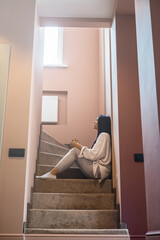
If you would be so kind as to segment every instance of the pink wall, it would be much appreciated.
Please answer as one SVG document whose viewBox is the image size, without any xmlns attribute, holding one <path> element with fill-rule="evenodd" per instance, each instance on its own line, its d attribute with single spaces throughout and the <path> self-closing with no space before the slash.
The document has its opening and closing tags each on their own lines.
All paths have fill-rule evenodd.
<svg viewBox="0 0 160 240">
<path fill-rule="evenodd" d="M 160 59 L 159 53 L 155 52 L 159 50 L 159 41 L 157 37 L 159 36 L 159 27 L 157 27 L 156 24 L 159 26 L 159 14 L 156 9 L 159 9 L 159 1 L 140 0 L 141 1 L 135 0 L 136 14 L 136 20 L 137 38 L 138 54 L 139 76 L 141 106 L 141 108 L 143 139 L 144 159 L 145 175 L 146 193 L 147 211 L 148 235 L 147 239 L 157 239 L 156 236 L 160 237 L 160 186 L 159 188 L 160 176 L 159 174 L 160 170 L 160 137 L 159 133 L 160 129 L 159 120 L 159 115 L 158 111 L 159 107 L 159 96 L 156 95 L 159 93 L 158 85 L 159 87 L 159 65 L 158 63 Z"/>
<path fill-rule="evenodd" d="M 9 73 L 7 98 L 6 101 L 6 108 L 3 143 L 2 149 L 1 166 L 0 173 L 1 177 L 0 186 L 0 233 L 7 233 L 11 235 L 15 233 L 23 233 L 23 215 L 24 203 L 25 183 L 28 143 L 29 114 L 30 110 L 30 102 L 32 106 L 32 101 L 30 101 L 31 91 L 30 93 L 32 74 L 32 57 L 34 34 L 35 10 L 35 1 L 16 0 L 12 1 L 6 0 L 1 2 L 0 13 L 0 43 L 3 43 L 11 45 L 11 53 Z M 25 148 L 26 152 L 24 158 L 8 158 L 8 152 L 9 148 Z M 37 138 L 37 136 L 32 136 L 33 138 Z M 35 75 L 33 73 L 33 80 Z M 34 145 L 32 149 L 34 152 Z M 37 108 L 38 102 L 35 107 Z"/>
<path fill-rule="evenodd" d="M 99 87 L 99 31 L 98 29 L 78 28 L 64 28 L 64 47 L 63 51 L 64 55 L 64 63 L 68 65 L 68 68 L 44 68 L 43 91 L 67 91 L 67 124 L 52 125 L 44 126 L 42 128 L 55 137 L 63 143 L 69 143 L 74 137 L 78 138 L 80 142 L 84 145 L 91 146 L 96 136 L 96 131 L 93 130 L 93 122 L 96 118 L 99 113 L 99 95 L 98 91 Z"/>
</svg>

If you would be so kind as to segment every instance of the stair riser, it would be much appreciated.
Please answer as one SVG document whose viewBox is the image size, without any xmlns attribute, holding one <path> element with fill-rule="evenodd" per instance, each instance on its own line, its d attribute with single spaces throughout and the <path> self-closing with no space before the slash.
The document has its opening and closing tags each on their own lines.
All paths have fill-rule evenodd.
<svg viewBox="0 0 160 240">
<path fill-rule="evenodd" d="M 63 155 L 57 155 L 45 153 L 40 152 L 39 155 L 38 164 L 45 165 L 50 165 L 55 166 L 63 157 Z M 77 167 L 77 164 L 75 163 L 71 166 L 76 167 Z"/>
<path fill-rule="evenodd" d="M 48 180 L 35 179 L 35 187 L 34 192 L 53 193 L 111 193 L 112 191 L 111 184 L 111 180 L 107 180 L 103 183 L 101 184 L 97 181 L 99 180 L 71 180 L 67 179 L 63 180 Z"/>
<path fill-rule="evenodd" d="M 93 209 L 91 210 L 102 209 L 114 209 L 114 194 L 99 194 L 101 195 L 95 194 L 35 194 L 34 192 L 33 197 L 33 201 L 32 208 L 37 209 L 82 209 L 86 210 Z"/>
<path fill-rule="evenodd" d="M 40 150 L 41 152 L 54 153 L 62 155 L 65 155 L 69 150 L 66 148 L 61 147 L 57 145 L 52 144 L 42 141 L 40 141 Z"/>
<path fill-rule="evenodd" d="M 66 147 L 66 146 L 62 144 L 55 139 L 51 136 L 46 133 L 47 132 L 42 131 L 41 134 L 41 140 L 54 144 L 64 147 Z"/>
<path fill-rule="evenodd" d="M 38 162 L 39 164 L 50 165 L 56 165 L 63 157 L 63 155 L 57 155 L 40 152 L 39 153 L 39 157 Z"/>
<path fill-rule="evenodd" d="M 51 228 L 55 229 L 59 228 L 74 229 L 95 229 L 93 228 L 100 229 L 113 229 L 118 228 L 118 215 L 116 210 L 90 211 L 84 210 L 86 211 L 75 211 L 65 210 L 61 211 L 61 210 L 56 211 L 52 210 L 48 211 L 42 210 L 30 210 L 29 220 L 28 227 L 31 228 L 31 227 L 36 228 Z"/>
<path fill-rule="evenodd" d="M 63 178 L 72 179 L 83 179 L 87 177 L 82 173 L 80 169 L 70 168 L 63 172 L 58 174 L 57 177 L 59 179 L 65 179 Z M 41 176 L 43 174 L 52 170 L 53 168 L 53 166 L 38 166 L 37 169 L 37 176 Z"/>
</svg>

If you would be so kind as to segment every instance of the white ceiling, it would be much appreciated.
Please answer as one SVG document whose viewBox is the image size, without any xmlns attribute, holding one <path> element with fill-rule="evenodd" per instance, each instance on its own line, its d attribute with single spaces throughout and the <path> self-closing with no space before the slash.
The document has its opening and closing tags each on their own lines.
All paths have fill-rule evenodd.
<svg viewBox="0 0 160 240">
<path fill-rule="evenodd" d="M 111 27 L 113 18 L 116 10 L 116 13 L 121 14 L 134 14 L 134 0 L 37 0 L 39 16 L 40 18 L 40 22 L 41 26 L 49 26 L 72 27 Z"/>
<path fill-rule="evenodd" d="M 116 0 L 38 0 L 38 6 L 39 16 L 42 17 L 50 17 L 54 18 L 56 17 L 60 17 L 67 18 L 65 17 L 72 18 L 111 18 L 113 17 Z"/>
</svg>

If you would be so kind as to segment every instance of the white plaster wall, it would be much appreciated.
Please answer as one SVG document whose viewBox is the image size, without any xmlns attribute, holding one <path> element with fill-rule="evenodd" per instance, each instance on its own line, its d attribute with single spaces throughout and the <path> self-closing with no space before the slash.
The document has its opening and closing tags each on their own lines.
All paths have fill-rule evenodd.
<svg viewBox="0 0 160 240">
<path fill-rule="evenodd" d="M 27 203 L 29 203 L 30 202 L 31 188 L 33 186 L 34 180 L 34 176 L 36 165 L 37 154 L 39 142 L 40 129 L 41 119 L 41 109 L 42 93 L 42 89 L 43 67 L 43 46 L 44 38 L 43 29 L 39 24 L 39 18 L 38 13 L 36 8 L 35 22 L 34 35 L 34 45 L 33 49 L 32 72 L 31 93 L 30 102 L 29 123 L 28 142 L 27 153 L 28 151 L 27 158 L 26 174 L 25 187 L 24 212 L 23 221 L 26 222 L 27 214 Z"/>
<path fill-rule="evenodd" d="M 121 196 L 120 177 L 120 155 L 119 136 L 119 123 L 118 96 L 118 91 L 117 68 L 117 55 L 116 36 L 116 20 L 114 19 L 111 31 L 111 52 L 112 76 L 112 106 L 113 110 L 112 115 L 112 126 L 113 130 L 112 135 L 112 160 L 115 171 L 114 174 L 114 182 L 117 192 L 116 190 L 117 203 L 119 203 L 121 207 Z"/>
</svg>

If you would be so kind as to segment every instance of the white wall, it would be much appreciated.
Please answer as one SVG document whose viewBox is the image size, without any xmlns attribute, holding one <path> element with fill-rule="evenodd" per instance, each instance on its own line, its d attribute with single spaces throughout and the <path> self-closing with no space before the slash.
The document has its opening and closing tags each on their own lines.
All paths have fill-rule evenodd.
<svg viewBox="0 0 160 240">
<path fill-rule="evenodd" d="M 31 187 L 33 186 L 34 180 L 34 176 L 36 165 L 37 154 L 39 142 L 40 127 L 41 121 L 41 109 L 42 93 L 42 89 L 43 67 L 43 42 L 44 38 L 43 29 L 39 24 L 39 18 L 38 13 L 36 8 L 34 35 L 33 60 L 32 63 L 32 67 L 33 65 L 32 72 L 31 94 L 30 101 L 29 124 L 28 140 L 28 144 L 27 151 L 28 152 L 27 159 L 26 173 L 25 190 L 24 209 L 24 212 L 23 221 L 26 221 L 27 215 L 27 205 L 30 201 Z"/>
<path fill-rule="evenodd" d="M 99 114 L 105 115 L 106 113 L 106 90 L 105 71 L 105 37 L 104 33 L 105 33 L 103 28 L 102 28 L 100 29 L 99 30 Z"/>
<path fill-rule="evenodd" d="M 106 97 L 105 101 L 106 109 L 106 115 L 112 116 L 112 82 L 111 65 L 111 46 L 110 37 L 111 29 L 105 29 L 104 31 L 105 47 L 104 45 L 105 62 L 104 60 L 105 68 L 104 66 L 105 70 L 105 87 Z"/>
<path fill-rule="evenodd" d="M 111 31 L 111 57 L 112 73 L 111 71 L 112 77 L 112 123 L 112 130 L 113 128 L 112 135 L 112 159 L 114 170 L 114 187 L 116 187 L 117 191 L 116 190 L 117 203 L 119 203 L 121 207 L 121 195 L 120 176 L 120 155 L 119 136 L 119 119 L 118 100 L 118 89 L 117 70 L 117 52 L 116 33 L 116 19 L 114 19 Z"/>
</svg>

